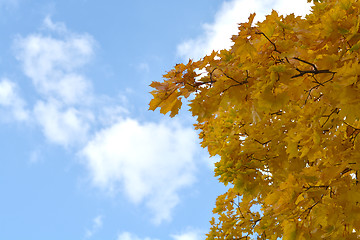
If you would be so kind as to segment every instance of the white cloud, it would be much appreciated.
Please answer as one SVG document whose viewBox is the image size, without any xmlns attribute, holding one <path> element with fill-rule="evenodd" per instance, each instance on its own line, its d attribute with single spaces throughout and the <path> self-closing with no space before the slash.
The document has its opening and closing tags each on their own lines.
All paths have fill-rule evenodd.
<svg viewBox="0 0 360 240">
<path fill-rule="evenodd" d="M 58 33 L 65 34 L 68 32 L 69 32 L 65 24 L 61 22 L 57 22 L 55 23 L 51 20 L 50 16 L 48 16 L 44 19 L 43 24 L 43 26 L 44 28 Z"/>
<path fill-rule="evenodd" d="M 165 220 L 170 220 L 172 210 L 180 201 L 179 190 L 192 184 L 195 179 L 195 171 L 194 156 L 197 145 L 197 137 L 195 131 L 190 128 L 183 128 L 179 125 L 173 124 L 140 123 L 132 119 L 125 119 L 120 117 L 128 114 L 127 109 L 120 106 L 107 105 L 105 108 L 101 98 L 94 101 L 91 83 L 80 71 L 86 65 L 94 54 L 94 40 L 88 34 L 76 34 L 69 31 L 63 23 L 54 23 L 48 16 L 43 22 L 43 29 L 51 31 L 49 35 L 39 34 L 33 34 L 23 37 L 17 37 L 14 43 L 17 58 L 22 64 L 25 75 L 31 79 L 36 91 L 41 95 L 36 102 L 33 109 L 34 118 L 41 128 L 45 137 L 51 142 L 66 147 L 85 144 L 81 153 L 90 172 L 93 184 L 109 192 L 117 193 L 121 191 L 132 203 L 145 205 L 153 217 L 153 223 L 158 224 Z M 98 124 L 106 126 L 97 132 L 89 142 L 90 133 Z M 148 65 L 143 64 L 142 69 L 147 72 Z M 98 115 L 95 120 L 95 112 L 99 108 Z M 93 231 L 89 230 L 88 235 L 92 235 Z"/>
<path fill-rule="evenodd" d="M 93 219 L 93 223 L 91 229 L 87 229 L 85 233 L 85 238 L 90 238 L 102 228 L 103 224 L 103 216 L 99 215 Z"/>
<path fill-rule="evenodd" d="M 50 30 L 62 32 L 62 36 L 57 38 L 51 36 L 47 36 L 39 34 L 34 34 L 24 37 L 18 37 L 15 41 L 16 57 L 22 63 L 24 72 L 32 81 L 37 91 L 45 97 L 49 97 L 56 98 L 66 104 L 74 104 L 86 102 L 91 95 L 92 88 L 91 83 L 82 75 L 77 72 L 88 62 L 94 54 L 94 41 L 92 37 L 86 34 L 79 35 L 67 31 L 65 25 L 61 23 L 53 23 L 49 18 L 45 18 L 44 24 Z"/>
<path fill-rule="evenodd" d="M 14 119 L 20 121 L 24 121 L 28 119 L 29 118 L 29 114 L 28 110 L 25 109 L 25 103 L 23 99 L 18 95 L 17 90 L 17 85 L 13 82 L 5 78 L 3 78 L 0 82 L 0 106 L 1 106 L 9 110 L 10 110 L 11 116 L 4 116 L 9 119 Z"/>
<path fill-rule="evenodd" d="M 165 220 L 171 220 L 171 211 L 179 202 L 179 190 L 193 183 L 195 179 L 194 155 L 196 151 L 197 144 L 197 137 L 195 132 L 190 128 L 185 128 L 175 124 L 171 125 L 162 123 L 157 124 L 153 123 L 140 123 L 132 119 L 123 119 L 106 129 L 100 131 L 96 135 L 87 145 L 82 151 L 82 156 L 86 158 L 86 163 L 91 173 L 93 183 L 98 186 L 111 192 L 115 192 L 122 191 L 135 205 L 144 202 L 153 215 L 153 223 L 158 224 Z"/>
<path fill-rule="evenodd" d="M 94 54 L 94 40 L 88 34 L 76 34 L 69 31 L 63 23 L 53 23 L 50 18 L 45 18 L 42 29 L 50 30 L 50 34 L 46 35 L 42 33 L 17 38 L 14 43 L 17 59 L 21 62 L 25 75 L 31 79 L 35 89 L 40 95 L 33 108 L 34 119 L 39 125 L 45 137 L 51 142 L 65 147 L 74 146 L 84 146 L 80 154 L 89 170 L 93 184 L 108 192 L 117 193 L 122 193 L 134 204 L 142 203 L 152 215 L 154 224 L 159 224 L 163 221 L 171 219 L 172 210 L 180 201 L 179 191 L 185 187 L 190 186 L 195 180 L 195 169 L 194 156 L 197 150 L 197 134 L 190 128 L 184 128 L 178 124 L 152 123 L 141 123 L 132 119 L 120 117 L 127 114 L 127 109 L 120 106 L 116 107 L 112 105 L 104 107 L 101 98 L 96 100 L 92 90 L 91 82 L 81 73 L 81 69 L 87 64 Z M 101 129 L 89 140 L 90 132 L 95 131 L 96 125 L 106 125 Z M 141 67 L 146 71 L 147 65 Z M 100 109 L 96 117 L 96 109 Z M 89 236 L 93 231 L 89 230 Z"/>
<path fill-rule="evenodd" d="M 203 233 L 199 231 L 188 231 L 181 234 L 175 235 L 171 235 L 171 237 L 175 240 L 201 240 L 205 238 L 205 233 Z"/>
<path fill-rule="evenodd" d="M 93 118 L 92 114 L 84 111 L 80 111 L 73 107 L 63 107 L 61 103 L 55 100 L 49 100 L 48 102 L 38 101 L 34 108 L 34 112 L 35 118 L 42 128 L 45 136 L 51 142 L 56 143 L 62 145 L 66 147 L 70 145 L 83 142 L 87 139 L 88 133 L 90 127 L 90 123 Z"/>
<path fill-rule="evenodd" d="M 285 0 L 277 0 L 272 8 L 279 12 L 279 13 L 284 15 L 294 13 L 295 15 L 304 16 L 310 13 L 311 5 L 314 5 L 306 2 L 308 1 L 304 0 L 295 0 L 291 1 Z"/>
<path fill-rule="evenodd" d="M 256 16 L 255 21 L 263 20 L 265 15 L 270 13 L 272 8 L 283 14 L 288 14 L 293 12 L 298 15 L 304 15 L 308 13 L 310 9 L 310 4 L 308 4 L 306 0 L 294 0 L 290 1 L 286 0 L 255 0 L 251 1 L 245 0 L 233 0 L 224 2 L 222 6 L 215 16 L 214 22 L 210 24 L 204 24 L 203 26 L 204 32 L 196 38 L 185 41 L 178 45 L 177 52 L 179 56 L 186 60 L 189 58 L 195 59 L 199 59 L 207 54 L 210 54 L 214 50 L 216 51 L 229 48 L 232 44 L 230 37 L 238 33 L 238 24 L 247 21 L 250 14 L 255 12 Z"/>
<path fill-rule="evenodd" d="M 141 238 L 134 234 L 128 232 L 124 232 L 120 234 L 119 233 L 117 240 L 155 240 L 157 239 L 148 238 L 150 237 Z"/>
<path fill-rule="evenodd" d="M 198 231 L 192 230 L 179 234 L 169 236 L 174 240 L 203 240 L 205 237 L 205 233 Z M 141 238 L 134 234 L 129 232 L 124 232 L 120 234 L 119 233 L 117 240 L 157 240 L 149 237 Z"/>
<path fill-rule="evenodd" d="M 90 104 L 94 97 L 93 95 L 91 82 L 81 73 L 81 69 L 88 63 L 93 56 L 94 52 L 94 41 L 92 37 L 87 34 L 78 34 L 70 32 L 66 27 L 64 23 L 55 23 L 48 17 L 44 19 L 43 30 L 49 30 L 51 34 L 33 34 L 23 37 L 17 37 L 14 42 L 14 46 L 17 59 L 21 62 L 25 75 L 31 79 L 36 91 L 38 92 L 43 100 L 38 100 L 35 105 L 33 111 L 35 119 L 42 129 L 45 136 L 49 141 L 66 147 L 77 143 L 81 143 L 85 141 L 93 119 L 93 114 L 86 109 Z"/>
</svg>

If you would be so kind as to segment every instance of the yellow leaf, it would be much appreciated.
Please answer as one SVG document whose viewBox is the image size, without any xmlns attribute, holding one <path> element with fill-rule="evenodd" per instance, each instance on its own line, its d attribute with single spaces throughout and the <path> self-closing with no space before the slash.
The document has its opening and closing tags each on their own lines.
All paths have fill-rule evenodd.
<svg viewBox="0 0 360 240">
<path fill-rule="evenodd" d="M 282 225 L 284 229 L 284 233 L 283 240 L 295 240 L 297 236 L 297 227 L 295 222 L 293 221 L 291 221 L 285 220 Z"/>
<path fill-rule="evenodd" d="M 160 113 L 170 113 L 171 118 L 176 115 L 184 102 L 190 102 L 189 110 L 195 118 L 195 126 L 201 140 L 201 146 L 207 149 L 211 156 L 218 155 L 220 160 L 216 163 L 215 175 L 222 184 L 234 186 L 217 199 L 211 229 L 207 239 L 231 239 L 257 234 L 259 239 L 322 239 L 353 239 L 352 229 L 360 233 L 359 183 L 360 159 L 360 67 L 359 60 L 360 38 L 360 1 L 353 0 L 321 1 L 314 0 L 311 12 L 304 17 L 297 17 L 293 14 L 281 17 L 275 10 L 263 21 L 253 25 L 254 13 L 250 16 L 248 22 L 240 24 L 238 33 L 232 37 L 233 45 L 227 49 L 215 52 L 199 60 L 177 65 L 163 76 L 164 82 L 153 82 L 149 110 L 160 108 Z M 261 212 L 254 210 L 261 205 Z"/>
</svg>

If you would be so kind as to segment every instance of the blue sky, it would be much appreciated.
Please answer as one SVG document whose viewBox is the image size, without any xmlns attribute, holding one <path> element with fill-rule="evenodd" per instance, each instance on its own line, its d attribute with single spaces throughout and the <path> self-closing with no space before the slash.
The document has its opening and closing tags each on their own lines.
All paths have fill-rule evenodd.
<svg viewBox="0 0 360 240">
<path fill-rule="evenodd" d="M 185 109 L 174 119 L 147 110 L 151 98 L 149 84 L 153 81 L 160 81 L 164 73 L 177 63 L 185 61 L 189 58 L 197 59 L 214 49 L 228 48 L 231 44 L 229 38 L 238 31 L 236 23 L 245 21 L 254 10 L 259 21 L 274 8 L 284 14 L 294 12 L 302 16 L 310 10 L 306 0 L 287 1 L 283 0 L 249 1 L 242 0 L 222 1 L 217 0 L 149 1 L 139 0 L 127 1 L 65 0 L 60 1 L 0 0 L 0 131 L 1 157 L 0 180 L 0 239 L 24 239 L 81 240 L 88 239 L 139 240 L 171 239 L 176 240 L 202 240 L 208 229 L 216 197 L 227 190 L 213 176 L 213 162 L 218 159 L 210 159 L 206 151 L 200 148 L 197 135 L 192 126 L 194 120 Z"/>
</svg>

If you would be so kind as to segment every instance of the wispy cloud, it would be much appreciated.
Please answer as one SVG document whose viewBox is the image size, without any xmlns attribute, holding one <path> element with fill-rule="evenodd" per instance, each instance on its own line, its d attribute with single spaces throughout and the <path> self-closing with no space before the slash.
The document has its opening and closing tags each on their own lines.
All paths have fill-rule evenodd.
<svg viewBox="0 0 360 240">
<path fill-rule="evenodd" d="M 216 51 L 229 48 L 232 44 L 230 37 L 238 33 L 238 24 L 242 22 L 246 22 L 250 14 L 256 12 L 256 21 L 263 20 L 265 15 L 270 13 L 272 8 L 279 11 L 282 14 L 288 14 L 293 12 L 298 15 L 306 15 L 310 9 L 310 5 L 304 0 L 294 0 L 290 1 L 282 0 L 255 0 L 251 1 L 245 0 L 233 0 L 224 2 L 219 10 L 216 14 L 213 23 L 203 24 L 203 33 L 195 38 L 186 40 L 178 45 L 177 50 L 178 55 L 185 60 L 190 58 L 195 59 L 199 59 L 207 54 L 211 53 L 213 49 Z"/>
<path fill-rule="evenodd" d="M 18 87 L 15 82 L 13 82 L 6 78 L 4 78 L 0 80 L 0 113 L 2 110 L 6 110 L 7 114 L 3 114 L 1 115 L 5 115 L 5 119 L 11 120 L 13 119 L 19 121 L 25 121 L 29 119 L 29 112 L 25 107 L 25 101 L 19 96 L 18 91 Z M 10 111 L 10 116 L 9 114 Z"/>
<path fill-rule="evenodd" d="M 148 63 L 144 62 L 140 63 L 137 67 L 138 71 L 145 73 L 149 73 L 150 71 L 150 67 Z"/>
<path fill-rule="evenodd" d="M 172 235 L 171 236 L 173 240 L 203 240 L 205 237 L 205 233 L 200 231 L 193 230 L 189 230 L 189 231 L 184 232 L 180 234 Z"/>
<path fill-rule="evenodd" d="M 99 131 L 83 150 L 82 154 L 85 158 L 88 167 L 92 174 L 93 183 L 102 188 L 112 192 L 122 192 L 128 197 L 130 201 L 136 204 L 144 202 L 153 215 L 154 224 L 158 224 L 165 220 L 171 220 L 171 211 L 179 202 L 179 190 L 193 183 L 195 179 L 195 173 L 194 156 L 196 151 L 197 141 L 196 133 L 190 128 L 185 128 L 175 124 L 171 125 L 162 123 L 140 123 L 132 119 L 124 119 L 106 129 Z"/>
<path fill-rule="evenodd" d="M 79 143 L 83 143 L 87 140 L 88 134 L 90 127 L 90 123 L 93 118 L 92 112 L 81 111 L 73 107 L 65 107 L 58 101 L 49 99 L 47 102 L 39 101 L 37 102 L 34 108 L 34 114 L 37 121 L 42 127 L 43 132 L 46 138 L 51 142 L 59 144 L 67 147 L 74 144 Z"/>
<path fill-rule="evenodd" d="M 30 164 L 34 164 L 39 163 L 42 159 L 42 155 L 40 150 L 39 149 L 35 149 L 30 153 L 29 158 L 29 162 Z"/>
<path fill-rule="evenodd" d="M 67 28 L 65 24 L 66 23 L 60 22 L 53 22 L 50 16 L 48 16 L 44 19 L 43 24 L 43 28 L 44 30 L 48 30 L 59 33 L 60 34 L 68 34 L 70 32 Z"/>
<path fill-rule="evenodd" d="M 17 37 L 14 44 L 17 59 L 22 63 L 23 70 L 26 76 L 30 78 L 40 98 L 35 105 L 33 111 L 36 119 L 48 140 L 61 145 L 66 146 L 81 142 L 86 138 L 92 118 L 92 114 L 85 110 L 85 106 L 91 102 L 93 97 L 92 86 L 91 82 L 81 73 L 80 69 L 89 62 L 94 53 L 94 41 L 92 37 L 87 34 L 76 34 L 69 31 L 63 23 L 53 23 L 49 17 L 46 17 L 43 24 L 44 28 L 50 31 L 48 35 L 36 33 L 23 37 Z"/>
<path fill-rule="evenodd" d="M 141 238 L 136 235 L 129 232 L 124 232 L 120 234 L 119 233 L 117 240 L 156 240 L 158 239 L 148 238 L 150 237 Z"/>
<path fill-rule="evenodd" d="M 180 234 L 176 234 L 170 235 L 170 238 L 174 240 L 201 240 L 205 239 L 205 233 L 200 231 L 194 230 L 190 230 Z M 148 237 L 142 238 L 133 233 L 127 232 L 121 232 L 123 233 L 119 234 L 117 240 L 156 240 L 158 239 Z"/>
<path fill-rule="evenodd" d="M 193 129 L 176 124 L 141 122 L 136 119 L 124 118 L 129 115 L 127 109 L 119 105 L 102 103 L 93 91 L 91 82 L 81 71 L 89 62 L 94 54 L 95 42 L 93 38 L 87 34 L 80 34 L 69 31 L 64 23 L 54 23 L 48 16 L 44 21 L 42 30 L 38 33 L 16 38 L 14 45 L 17 59 L 21 62 L 24 74 L 32 81 L 38 96 L 33 108 L 32 115 L 48 141 L 68 148 L 73 146 L 77 149 L 81 149 L 80 154 L 90 173 L 91 182 L 105 191 L 124 194 L 134 205 L 144 203 L 150 213 L 155 224 L 171 219 L 172 211 L 180 202 L 180 190 L 193 184 L 195 180 L 195 155 L 198 147 L 197 135 Z M 145 64 L 141 67 L 145 70 L 149 67 Z M 103 109 L 98 112 L 96 108 Z M 48 34 L 42 33 L 49 30 Z"/>
<path fill-rule="evenodd" d="M 95 217 L 92 222 L 92 226 L 91 228 L 86 230 L 85 234 L 85 238 L 87 239 L 92 237 L 95 234 L 102 228 L 103 224 L 103 216 L 99 215 Z"/>
<path fill-rule="evenodd" d="M 66 31 L 59 37 L 47 36 L 39 34 L 31 34 L 25 37 L 18 37 L 15 41 L 15 46 L 17 59 L 22 63 L 24 72 L 32 81 L 37 91 L 45 98 L 51 97 L 56 98 L 60 101 L 66 104 L 75 104 L 86 101 L 92 90 L 91 82 L 78 71 L 83 66 L 90 60 L 94 52 L 94 41 L 92 37 L 86 34 L 75 34 Z M 48 18 L 44 22 L 50 22 L 45 25 L 50 27 L 50 30 L 60 30 L 67 29 L 60 24 L 53 23 Z"/>
</svg>

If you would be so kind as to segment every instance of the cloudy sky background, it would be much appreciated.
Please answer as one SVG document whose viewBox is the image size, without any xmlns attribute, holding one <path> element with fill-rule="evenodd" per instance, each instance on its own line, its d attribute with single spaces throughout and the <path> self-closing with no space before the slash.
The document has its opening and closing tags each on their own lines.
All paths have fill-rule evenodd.
<svg viewBox="0 0 360 240">
<path fill-rule="evenodd" d="M 212 165 L 216 159 L 209 159 L 206 151 L 200 148 L 196 133 L 192 126 L 194 119 L 184 110 L 174 119 L 147 110 L 151 98 L 149 84 L 154 80 L 160 81 L 162 75 L 174 65 L 190 58 L 198 59 L 210 52 L 231 46 L 230 37 L 237 32 L 237 23 L 246 21 L 250 13 L 257 12 L 257 20 L 261 20 L 273 8 L 284 14 L 294 12 L 298 15 L 305 15 L 310 10 L 306 0 L 255 0 L 250 2 L 243 0 L 221 1 L 216 0 L 152 1 L 119 1 L 67 0 L 58 1 L 0 0 L 0 135 L 1 152 L 0 185 L 1 194 L 0 207 L 0 239 L 78 239 L 151 240 L 159 239 L 188 240 L 202 240 L 209 227 L 216 196 L 226 191 L 213 176 Z"/>
</svg>

